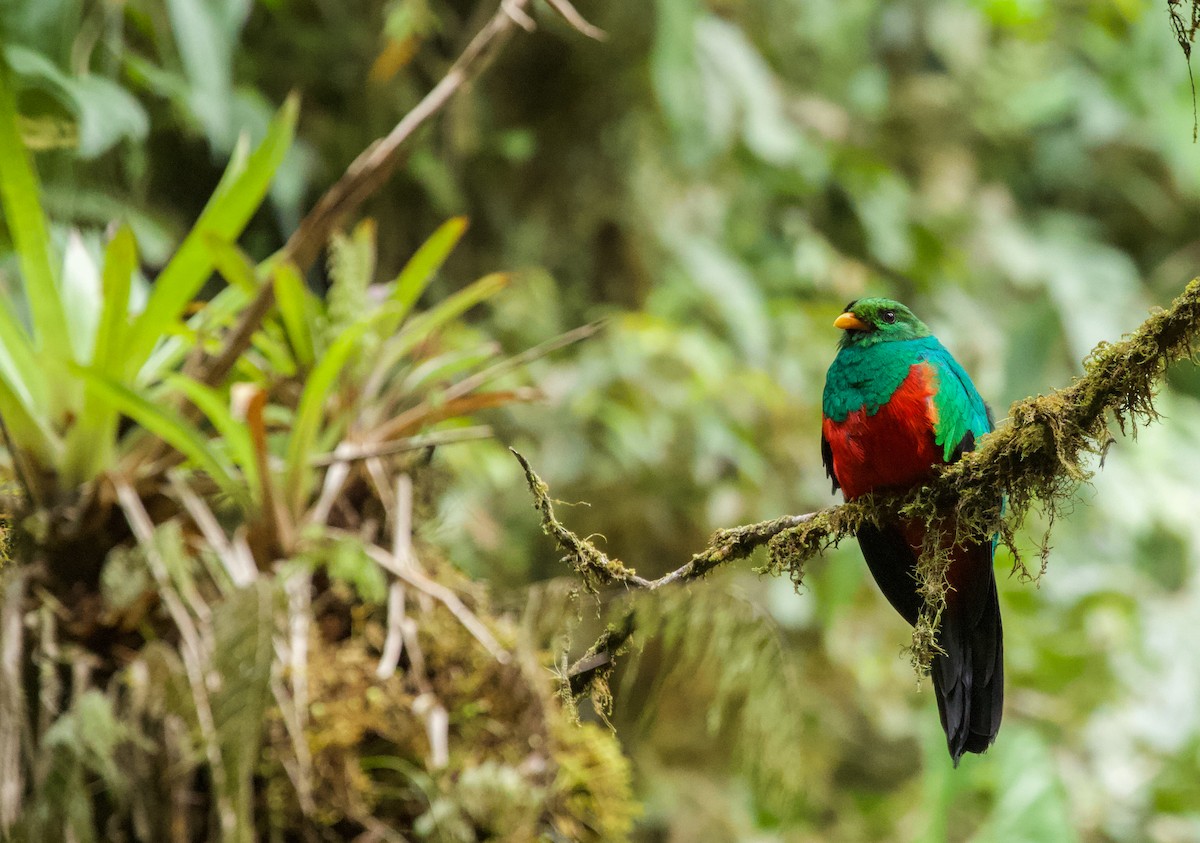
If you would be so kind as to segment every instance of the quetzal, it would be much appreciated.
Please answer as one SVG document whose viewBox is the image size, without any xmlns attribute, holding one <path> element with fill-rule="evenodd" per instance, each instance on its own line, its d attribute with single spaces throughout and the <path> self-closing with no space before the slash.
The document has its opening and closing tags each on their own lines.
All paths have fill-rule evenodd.
<svg viewBox="0 0 1200 843">
<path fill-rule="evenodd" d="M 851 302 L 833 324 L 844 331 L 836 356 L 827 373 L 823 397 L 822 457 L 835 491 L 840 487 L 848 501 L 874 491 L 907 489 L 929 478 L 936 466 L 955 461 L 993 427 L 990 413 L 968 375 L 927 327 L 906 306 L 885 298 L 866 298 Z M 994 541 L 956 543 L 950 550 L 946 604 L 937 633 L 938 651 L 931 672 L 941 720 L 955 767 L 964 752 L 982 753 L 993 743 L 1000 725 L 1003 701 L 1002 627 L 993 567 Z M 889 602 L 913 626 L 922 608 L 915 571 L 926 530 L 924 522 L 900 521 L 880 527 L 866 525 L 856 536 L 873 577 Z"/>
</svg>

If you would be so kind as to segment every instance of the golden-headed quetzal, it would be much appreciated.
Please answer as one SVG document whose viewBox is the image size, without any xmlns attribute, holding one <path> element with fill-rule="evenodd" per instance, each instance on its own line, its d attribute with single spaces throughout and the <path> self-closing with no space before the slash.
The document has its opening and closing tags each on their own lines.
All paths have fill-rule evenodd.
<svg viewBox="0 0 1200 843">
<path fill-rule="evenodd" d="M 936 466 L 955 461 L 993 427 L 989 411 L 968 375 L 927 327 L 902 304 L 885 298 L 866 298 L 851 302 L 833 324 L 843 330 L 837 355 L 827 373 L 823 397 L 822 457 L 835 491 L 840 487 L 848 501 L 874 491 L 907 489 L 928 479 Z M 937 633 L 938 651 L 932 665 L 932 679 L 949 751 L 956 767 L 963 752 L 984 752 L 994 740 L 1000 726 L 1003 701 L 1002 629 L 993 564 L 994 542 L 962 542 L 951 547 L 946 604 Z M 915 625 L 922 607 L 915 571 L 927 528 L 923 522 L 901 521 L 883 526 L 865 525 L 856 535 L 872 575 L 889 602 L 911 624 Z"/>
</svg>

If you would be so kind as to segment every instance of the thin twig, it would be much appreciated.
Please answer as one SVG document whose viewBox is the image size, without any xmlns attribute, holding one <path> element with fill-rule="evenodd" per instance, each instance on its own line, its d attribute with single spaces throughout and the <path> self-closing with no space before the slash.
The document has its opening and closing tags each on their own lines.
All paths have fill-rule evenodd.
<svg viewBox="0 0 1200 843">
<path fill-rule="evenodd" d="M 263 533 L 259 546 L 266 549 L 269 558 L 285 556 L 294 545 L 295 527 L 292 516 L 285 503 L 287 496 L 277 493 L 270 460 L 264 411 L 268 400 L 267 390 L 258 388 L 253 391 L 245 409 L 245 419 L 250 431 L 259 485 L 260 498 L 259 517 Z"/>
<path fill-rule="evenodd" d="M 389 586 L 387 608 L 387 632 L 377 673 L 378 678 L 385 679 L 392 675 L 397 668 L 404 644 L 405 602 L 405 585 L 402 579 L 395 576 Z M 400 474 L 396 481 L 392 555 L 398 567 L 415 567 L 415 557 L 412 550 L 412 513 L 413 489 L 410 474 Z"/>
<path fill-rule="evenodd" d="M 818 516 L 818 511 L 799 515 L 785 516 L 772 520 L 719 531 L 706 549 L 697 554 L 686 564 L 653 581 L 635 583 L 646 589 L 653 590 L 676 582 L 696 579 L 721 564 L 734 558 L 743 558 L 759 547 L 768 544 L 771 539 L 782 532 L 805 524 Z"/>
<path fill-rule="evenodd" d="M 386 441 L 424 418 L 436 408 L 450 407 L 487 383 L 511 371 L 560 349 L 593 336 L 603 328 L 603 322 L 585 324 L 518 354 L 500 361 L 450 386 L 436 394 L 436 404 L 431 400 L 427 400 L 380 424 L 363 436 L 369 442 Z M 530 400 L 541 397 L 541 392 L 517 389 L 512 392 L 512 400 Z"/>
<path fill-rule="evenodd" d="M 193 825 L 204 820 L 196 816 L 194 782 L 193 777 L 187 773 L 194 765 L 191 749 L 191 728 L 180 715 L 168 715 L 163 721 L 162 765 L 165 770 L 170 771 L 167 785 L 169 792 L 166 798 L 172 843 L 184 843 L 196 839 L 197 835 L 192 835 Z"/>
<path fill-rule="evenodd" d="M 61 713 L 60 705 L 62 688 L 60 669 L 63 662 L 58 643 L 58 624 L 56 613 L 62 607 L 53 596 L 46 594 L 39 597 L 38 624 L 40 634 L 35 659 L 39 672 L 38 698 L 39 702 L 36 732 L 36 741 L 40 745 L 49 729 Z"/>
<path fill-rule="evenodd" d="M 258 577 L 258 570 L 249 554 L 231 543 L 211 510 L 191 488 L 178 470 L 172 470 L 168 476 L 176 498 L 182 504 L 208 545 L 213 549 L 234 586 L 240 588 L 250 584 Z"/>
<path fill-rule="evenodd" d="M 1018 401 L 1009 410 L 1010 423 L 982 438 L 979 449 L 941 470 L 927 485 L 901 494 L 869 497 L 810 513 L 719 531 L 707 547 L 685 565 L 658 580 L 648 581 L 567 529 L 555 518 L 547 486 L 516 451 L 545 530 L 563 547 L 585 580 L 597 584 L 617 582 L 643 588 L 656 588 L 669 583 L 694 580 L 721 564 L 748 556 L 756 548 L 786 534 L 795 540 L 788 563 L 793 566 L 844 536 L 853 535 L 861 524 L 903 516 L 912 520 L 952 510 L 960 520 L 974 520 L 985 537 L 1000 529 L 999 492 L 1026 506 L 1032 498 L 1063 492 L 1062 479 L 1068 473 L 1076 482 L 1088 476 L 1078 467 L 1079 456 L 1090 448 L 1099 453 L 1108 437 L 1107 418 L 1114 414 L 1119 423 L 1153 420 L 1153 389 L 1171 362 L 1192 356 L 1192 341 L 1200 332 L 1200 279 L 1193 280 L 1168 309 L 1155 312 L 1134 332 L 1118 342 L 1100 344 L 1086 362 L 1087 373 L 1069 386 L 1045 395 Z"/>
<path fill-rule="evenodd" d="M 602 330 L 603 323 L 595 322 L 580 326 L 517 354 L 499 361 L 473 375 L 469 376 L 447 388 L 438 396 L 440 401 L 446 402 L 465 396 L 484 385 L 507 373 L 522 367 L 551 353 L 594 336 Z"/>
<path fill-rule="evenodd" d="M 344 442 L 333 452 L 316 456 L 310 460 L 310 464 L 317 467 L 333 465 L 339 463 L 351 463 L 416 450 L 469 441 L 476 441 L 490 438 L 494 435 L 490 426 L 480 425 L 463 428 L 438 431 L 370 445 Z"/>
<path fill-rule="evenodd" d="M 501 5 L 501 10 L 506 14 L 510 16 L 516 24 L 526 31 L 531 33 L 536 31 L 536 23 L 528 14 L 517 0 L 502 0 Z"/>
<path fill-rule="evenodd" d="M 314 261 L 329 235 L 344 216 L 353 211 L 385 182 L 399 162 L 401 147 L 423 124 L 440 111 L 455 93 L 486 68 L 498 50 L 507 40 L 516 24 L 512 10 L 523 11 L 530 0 L 514 0 L 499 9 L 470 42 L 445 75 L 425 97 L 399 121 L 389 134 L 373 143 L 351 163 L 342 177 L 320 199 L 300 223 L 285 247 L 286 255 L 304 271 Z"/>
<path fill-rule="evenodd" d="M 607 39 L 607 33 L 589 22 L 580 14 L 568 0 L 547 0 L 548 4 L 571 26 L 586 36 L 598 41 L 603 41 Z"/>
<path fill-rule="evenodd" d="M 418 687 L 419 693 L 412 703 L 413 712 L 424 720 L 430 747 L 429 768 L 438 769 L 445 767 L 448 762 L 448 713 L 428 680 L 422 649 L 419 642 L 416 623 L 412 618 L 405 618 L 403 633 L 409 644 L 410 659 L 412 667 L 410 674 Z"/>
<path fill-rule="evenodd" d="M 519 387 L 509 390 L 495 390 L 450 398 L 443 392 L 437 394 L 438 402 L 426 401 L 403 411 L 361 435 L 368 441 L 386 441 L 411 429 L 448 419 L 466 415 L 488 408 L 506 406 L 513 403 L 534 401 L 544 399 L 544 394 L 536 387 Z"/>
<path fill-rule="evenodd" d="M 393 523 L 393 544 L 391 552 L 391 568 L 384 567 L 392 578 L 388 602 L 388 630 L 377 674 L 380 680 L 388 679 L 396 670 L 403 646 L 407 642 L 411 667 L 409 673 L 419 692 L 412 704 L 413 712 L 425 722 L 430 749 L 429 765 L 431 769 L 442 769 L 448 762 L 448 712 L 426 676 L 426 668 L 415 619 L 406 615 L 405 579 L 401 572 L 422 575 L 412 547 L 412 515 L 413 487 L 410 475 L 402 474 L 397 478 L 394 499 L 397 507 L 390 513 Z M 455 607 L 447 604 L 453 613 Z"/>
<path fill-rule="evenodd" d="M 388 843 L 409 843 L 409 838 L 369 814 L 354 815 L 355 821 L 361 823 L 365 830 L 352 840 L 351 843 L 377 843 L 382 840 Z"/>
<path fill-rule="evenodd" d="M 580 696 L 585 692 L 598 680 L 606 682 L 614 667 L 614 659 L 627 645 L 634 632 L 636 624 L 636 612 L 631 608 L 626 610 L 618 621 L 610 624 L 588 651 L 568 667 L 564 665 L 561 675 L 574 698 Z"/>
<path fill-rule="evenodd" d="M 396 510 L 396 502 L 393 489 L 387 472 L 380 458 L 369 458 L 364 462 L 368 477 L 375 490 L 377 498 L 385 509 L 386 519 L 394 525 L 397 521 Z"/>
<path fill-rule="evenodd" d="M 333 507 L 338 500 L 342 488 L 350 474 L 351 466 L 349 461 L 340 459 L 343 453 L 352 453 L 354 445 L 344 442 L 336 447 L 332 455 L 334 459 L 325 474 L 321 493 L 317 501 L 304 518 L 306 524 L 327 524 Z"/>
<path fill-rule="evenodd" d="M 387 613 L 387 631 L 376 675 L 382 681 L 395 674 L 403 649 L 404 642 L 405 604 L 406 594 L 403 580 L 396 578 L 389 584 L 386 609 Z"/>
<path fill-rule="evenodd" d="M 507 663 L 511 658 L 487 628 L 452 590 L 434 580 L 418 570 L 399 566 L 389 551 L 365 541 L 363 547 L 366 553 L 388 572 L 402 579 L 408 584 L 443 604 L 479 643 L 500 663 Z M 339 534 L 361 540 L 361 536 L 332 528 L 328 531 L 333 535 Z"/>
</svg>

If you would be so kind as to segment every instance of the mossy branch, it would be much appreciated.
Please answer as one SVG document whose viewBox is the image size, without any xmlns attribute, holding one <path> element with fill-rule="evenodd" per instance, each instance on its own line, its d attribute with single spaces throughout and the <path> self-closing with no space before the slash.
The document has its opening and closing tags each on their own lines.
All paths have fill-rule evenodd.
<svg viewBox="0 0 1200 843">
<path fill-rule="evenodd" d="M 642 589 L 653 590 L 672 583 L 697 579 L 723 563 L 744 558 L 783 530 L 802 525 L 823 513 L 783 517 L 776 520 L 722 530 L 716 534 L 705 549 L 695 554 L 688 563 L 656 580 L 647 580 L 619 560 L 608 556 L 586 539 L 581 538 L 560 522 L 555 515 L 549 488 L 533 470 L 524 456 L 514 449 L 510 449 L 524 470 L 529 488 L 534 498 L 534 506 L 541 514 L 543 531 L 555 539 L 561 549 L 567 553 L 565 560 L 575 569 L 589 593 L 598 593 L 600 587 L 616 583 Z"/>
<path fill-rule="evenodd" d="M 1155 392 L 1167 368 L 1176 361 L 1193 357 L 1193 343 L 1200 333 L 1200 279 L 1194 279 L 1168 309 L 1155 311 L 1138 329 L 1115 343 L 1100 343 L 1083 362 L 1084 374 L 1067 386 L 1046 394 L 1019 400 L 1009 407 L 1008 422 L 981 440 L 979 448 L 938 472 L 927 484 L 902 494 L 870 496 L 815 512 L 721 530 L 685 564 L 657 580 L 649 580 L 569 530 L 555 516 L 548 488 L 516 450 L 546 533 L 554 538 L 589 591 L 616 584 L 651 591 L 673 583 L 695 581 L 721 565 L 748 557 L 760 546 L 768 546 L 768 560 L 761 572 L 787 576 L 799 584 L 806 561 L 868 523 L 882 523 L 897 519 L 922 520 L 932 529 L 917 570 L 926 607 L 913 633 L 913 660 L 919 671 L 927 669 L 936 646 L 934 631 L 945 603 L 947 552 L 937 552 L 942 534 L 953 529 L 955 540 L 979 540 L 995 534 L 1016 553 L 1014 531 L 1036 501 L 1051 519 L 1079 484 L 1092 477 L 1086 457 L 1102 454 L 1112 440 L 1108 419 L 1114 419 L 1121 432 L 1136 435 L 1136 426 L 1156 421 Z M 570 689 L 578 695 L 587 690 L 583 682 L 573 681 Z M 595 660 L 599 651 L 594 646 L 585 657 Z"/>
</svg>

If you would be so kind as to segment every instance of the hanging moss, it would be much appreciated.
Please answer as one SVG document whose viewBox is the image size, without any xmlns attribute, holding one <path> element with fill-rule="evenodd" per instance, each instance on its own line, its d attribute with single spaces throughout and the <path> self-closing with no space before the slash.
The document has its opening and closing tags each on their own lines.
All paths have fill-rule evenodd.
<svg viewBox="0 0 1200 843">
<path fill-rule="evenodd" d="M 560 698 L 571 717 L 578 723 L 576 704 L 582 696 L 589 695 L 595 712 L 606 720 L 612 712 L 613 698 L 609 683 L 617 658 L 627 650 L 636 625 L 635 612 L 631 609 L 623 614 L 619 620 L 610 624 L 583 656 L 573 663 L 560 680 Z"/>
<path fill-rule="evenodd" d="M 1200 0 L 1190 0 L 1190 14 L 1186 16 L 1180 12 L 1185 4 L 1183 0 L 1167 0 L 1167 5 L 1170 24 L 1179 46 L 1184 55 L 1187 65 L 1193 105 L 1193 142 L 1197 140 L 1200 123 L 1197 118 L 1195 81 L 1192 75 L 1191 53 L 1196 34 L 1200 29 Z"/>
<path fill-rule="evenodd" d="M 543 531 L 555 539 L 557 543 L 566 553 L 564 560 L 573 567 L 588 593 L 597 594 L 600 586 L 616 581 L 635 581 L 639 579 L 634 571 L 619 561 L 608 556 L 586 539 L 581 538 L 566 527 L 555 517 L 552 500 L 549 495 L 549 487 L 534 472 L 525 458 L 514 449 L 510 449 L 522 466 L 531 492 L 534 497 L 534 506 L 540 512 Z"/>
</svg>

